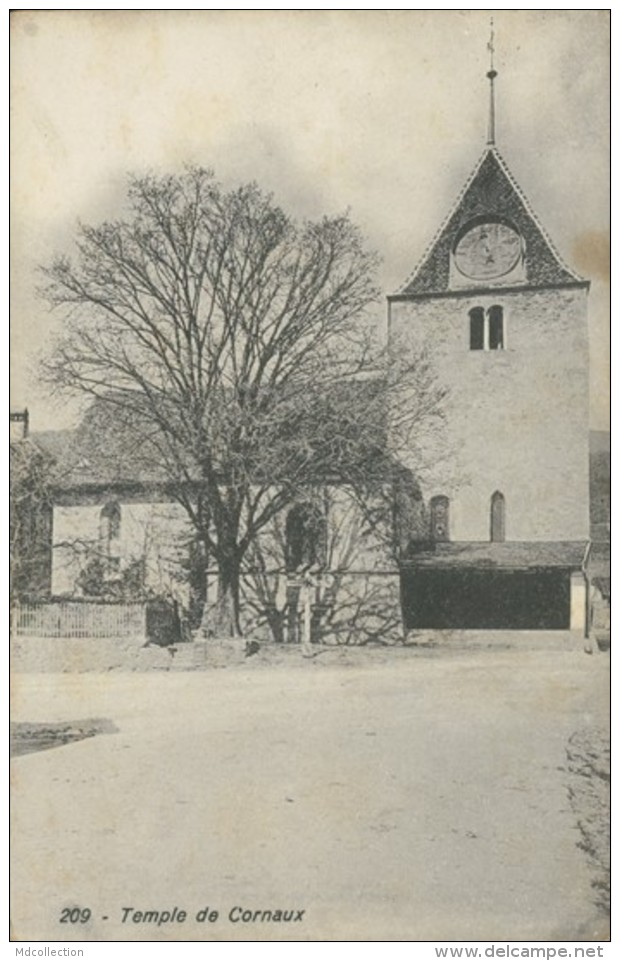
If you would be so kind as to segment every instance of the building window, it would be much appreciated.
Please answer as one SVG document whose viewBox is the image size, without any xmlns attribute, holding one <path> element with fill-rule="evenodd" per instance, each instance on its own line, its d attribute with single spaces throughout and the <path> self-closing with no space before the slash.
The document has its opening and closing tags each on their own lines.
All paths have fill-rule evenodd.
<svg viewBox="0 0 620 961">
<path fill-rule="evenodd" d="M 487 315 L 489 328 L 489 350 L 501 350 L 504 346 L 504 334 L 503 311 L 501 306 L 494 305 L 489 310 Z"/>
<path fill-rule="evenodd" d="M 325 517 L 315 505 L 309 504 L 298 504 L 291 509 L 287 515 L 285 536 L 286 540 L 286 569 L 290 572 L 315 566 L 325 567 L 326 561 L 326 549 L 327 533 Z"/>
<path fill-rule="evenodd" d="M 109 502 L 101 509 L 99 521 L 99 552 L 110 576 L 118 573 L 120 566 L 120 551 L 119 546 L 121 519 L 121 509 L 118 502 Z"/>
<path fill-rule="evenodd" d="M 496 490 L 491 497 L 490 524 L 490 538 L 492 542 L 501 542 L 505 541 L 505 499 L 503 494 Z"/>
<path fill-rule="evenodd" d="M 469 312 L 470 330 L 470 350 L 503 350 L 505 345 L 505 330 L 503 308 L 498 305 L 493 305 L 486 311 L 481 307 L 472 308 Z"/>
<path fill-rule="evenodd" d="M 449 541 L 449 499 L 443 495 L 439 495 L 432 498 L 430 502 L 431 532 L 431 537 L 434 542 L 442 542 Z"/>
<path fill-rule="evenodd" d="M 470 350 L 484 350 L 484 331 L 485 323 L 484 310 L 480 307 L 475 307 L 469 311 L 470 325 Z"/>
</svg>

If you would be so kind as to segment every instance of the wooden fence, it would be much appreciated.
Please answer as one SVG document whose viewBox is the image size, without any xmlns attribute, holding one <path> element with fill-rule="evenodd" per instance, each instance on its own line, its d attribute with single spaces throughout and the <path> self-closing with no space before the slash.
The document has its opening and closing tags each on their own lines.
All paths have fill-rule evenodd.
<svg viewBox="0 0 620 961">
<path fill-rule="evenodd" d="M 129 637 L 145 634 L 145 605 L 137 603 L 133 604 L 107 604 L 84 602 L 56 602 L 50 603 L 21 604 L 15 611 L 13 624 L 14 633 L 21 636 L 77 638 L 83 637 L 96 638 Z"/>
</svg>

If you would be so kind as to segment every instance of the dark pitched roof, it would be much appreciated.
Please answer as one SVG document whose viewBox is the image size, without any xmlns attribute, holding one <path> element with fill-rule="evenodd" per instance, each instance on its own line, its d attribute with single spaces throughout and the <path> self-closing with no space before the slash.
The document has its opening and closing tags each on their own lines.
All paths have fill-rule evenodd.
<svg viewBox="0 0 620 961">
<path fill-rule="evenodd" d="M 55 487 L 59 490 L 137 486 L 148 488 L 170 485 L 175 480 L 166 469 L 162 452 L 165 445 L 149 417 L 140 418 L 141 397 L 137 392 L 135 400 L 111 394 L 95 399 L 74 431 L 47 431 L 30 435 L 40 448 L 50 453 L 55 461 Z M 374 476 L 390 476 L 394 464 L 386 453 L 387 425 L 381 390 L 376 389 L 380 379 L 338 383 L 322 395 L 318 393 L 295 404 L 288 420 L 286 410 L 281 416 L 281 435 L 276 455 L 269 463 L 270 478 L 284 468 L 277 461 L 279 455 L 283 460 L 301 439 L 316 440 L 322 444 L 316 455 L 324 466 L 324 478 L 343 478 L 348 468 L 359 470 L 361 465 L 367 465 Z M 198 480 L 200 475 L 188 452 L 182 455 L 187 469 L 181 476 Z M 248 468 L 261 480 L 262 453 L 259 446 L 256 464 Z M 315 439 L 312 435 L 312 422 L 322 424 Z M 226 470 L 226 445 L 222 449 L 222 472 Z"/>
<path fill-rule="evenodd" d="M 587 545 L 587 541 L 565 542 L 455 542 L 438 544 L 411 555 L 404 563 L 404 567 L 415 568 L 415 567 L 441 569 L 470 568 L 522 570 L 553 567 L 563 569 L 579 569 L 584 561 Z"/>
<path fill-rule="evenodd" d="M 66 429 L 64 430 L 52 430 L 32 432 L 29 436 L 39 449 L 46 453 L 55 459 L 65 456 L 68 446 L 71 442 L 75 431 Z"/>
<path fill-rule="evenodd" d="M 412 296 L 445 292 L 450 289 L 449 282 L 450 253 L 461 229 L 464 225 L 478 217 L 503 217 L 517 228 L 525 242 L 525 257 L 526 283 L 530 285 L 567 284 L 584 283 L 583 279 L 564 264 L 496 147 L 486 149 L 459 196 L 455 205 L 414 271 L 396 296 Z"/>
<path fill-rule="evenodd" d="M 99 398 L 93 401 L 76 430 L 40 431 L 30 435 L 39 447 L 49 453 L 55 460 L 54 483 L 56 488 L 63 489 L 130 484 L 162 484 L 169 480 L 161 463 L 151 450 L 146 450 L 148 442 L 139 430 L 130 408 L 115 403 L 112 395 L 107 399 Z"/>
</svg>

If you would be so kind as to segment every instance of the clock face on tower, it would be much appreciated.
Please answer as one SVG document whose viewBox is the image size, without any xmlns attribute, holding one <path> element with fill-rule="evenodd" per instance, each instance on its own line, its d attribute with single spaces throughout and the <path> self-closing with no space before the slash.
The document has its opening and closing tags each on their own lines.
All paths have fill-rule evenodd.
<svg viewBox="0 0 620 961">
<path fill-rule="evenodd" d="M 499 222 L 488 222 L 475 225 L 465 232 L 456 245 L 454 256 L 457 269 L 467 277 L 477 280 L 488 280 L 498 278 L 512 271 L 518 263 L 521 256 L 522 247 L 520 235 L 506 224 Z"/>
</svg>

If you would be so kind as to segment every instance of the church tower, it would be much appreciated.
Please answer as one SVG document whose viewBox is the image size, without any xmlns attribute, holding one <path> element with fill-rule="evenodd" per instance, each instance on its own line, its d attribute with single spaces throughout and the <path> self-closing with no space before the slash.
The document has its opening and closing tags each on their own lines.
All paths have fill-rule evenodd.
<svg viewBox="0 0 620 961">
<path fill-rule="evenodd" d="M 495 141 L 494 67 L 491 60 L 489 129 L 486 147 L 447 218 L 405 285 L 388 299 L 390 344 L 395 351 L 426 352 L 439 382 L 446 390 L 443 427 L 415 439 L 416 449 L 404 453 L 405 465 L 419 482 L 424 504 L 424 522 L 411 538 L 402 565 L 403 607 L 408 628 L 584 629 L 587 591 L 582 571 L 589 539 L 589 422 L 587 296 L 589 283 L 563 262 L 497 148 Z"/>
</svg>

